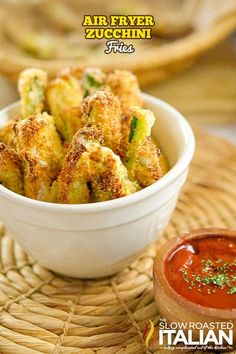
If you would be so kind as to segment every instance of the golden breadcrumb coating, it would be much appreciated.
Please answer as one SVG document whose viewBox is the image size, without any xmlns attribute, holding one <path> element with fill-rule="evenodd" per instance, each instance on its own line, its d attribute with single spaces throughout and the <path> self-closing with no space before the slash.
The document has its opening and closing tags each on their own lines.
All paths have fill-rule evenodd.
<svg viewBox="0 0 236 354">
<path fill-rule="evenodd" d="M 59 121 L 64 123 L 63 124 L 63 129 L 61 129 L 61 131 L 58 129 L 61 133 L 66 142 L 71 142 L 72 139 L 76 132 L 86 124 L 85 120 L 83 116 L 83 114 L 82 107 L 74 106 L 68 107 L 70 106 L 66 106 L 62 108 L 58 116 Z M 57 121 L 56 118 L 55 121 Z"/>
<path fill-rule="evenodd" d="M 130 112 L 130 108 L 133 106 L 138 106 L 142 107 L 143 103 L 139 86 L 137 78 L 132 72 L 123 70 L 115 70 L 115 71 L 107 75 L 106 83 L 111 89 L 114 94 L 119 98 L 121 105 L 122 111 L 124 116 L 129 116 Z"/>
<path fill-rule="evenodd" d="M 18 90 L 20 95 L 21 103 L 21 115 L 23 119 L 33 114 L 38 114 L 42 113 L 45 108 L 45 91 L 47 84 L 47 73 L 43 70 L 35 68 L 31 68 L 23 71 L 20 74 L 18 82 Z"/>
<path fill-rule="evenodd" d="M 47 73 L 41 69 L 32 68 L 23 71 L 19 76 L 18 87 L 21 99 L 21 116 L 7 123 L 0 131 L 0 181 L 4 186 L 30 198 L 43 201 L 76 204 L 105 201 L 122 197 L 135 192 L 155 182 L 169 170 L 168 163 L 163 153 L 156 147 L 151 138 L 151 131 L 155 118 L 151 111 L 142 109 L 143 101 L 136 76 L 129 71 L 119 70 L 106 74 L 98 68 L 65 68 L 58 77 L 48 83 Z"/>
<path fill-rule="evenodd" d="M 14 150 L 10 147 L 3 143 L 0 143 L 0 183 L 5 187 L 19 194 L 23 194 L 23 178 L 21 170 L 21 165 L 20 160 L 18 156 Z"/>
<path fill-rule="evenodd" d="M 15 142 L 15 134 L 13 128 L 16 122 L 17 118 L 13 119 L 12 119 L 5 124 L 0 130 L 0 141 L 4 143 L 9 146 L 15 150 L 16 149 Z"/>
<path fill-rule="evenodd" d="M 132 72 L 123 70 L 115 70 L 114 72 L 107 74 L 106 85 L 110 87 L 112 91 L 119 99 L 121 104 L 122 112 L 121 131 L 122 137 L 120 151 L 120 155 L 124 161 L 125 160 L 127 151 L 128 144 L 128 140 L 130 129 L 130 107 L 135 106 L 143 107 L 143 102 L 137 78 Z"/>
<path fill-rule="evenodd" d="M 97 91 L 96 93 L 86 98 L 83 103 L 83 107 L 84 117 L 86 121 L 91 123 L 99 128 L 103 133 L 105 145 L 110 148 L 115 152 L 119 150 L 121 138 L 121 110 L 120 103 L 117 97 L 113 93 L 105 91 Z"/>
<path fill-rule="evenodd" d="M 139 184 L 143 188 L 152 184 L 156 181 L 162 177 L 163 173 L 159 159 L 158 150 L 154 143 L 152 142 L 151 137 L 146 137 L 141 145 L 137 149 L 136 155 L 135 170 L 135 179 Z"/>
<path fill-rule="evenodd" d="M 75 136 L 75 140 L 80 140 L 81 143 L 86 144 L 89 142 L 96 142 L 101 145 L 104 145 L 104 139 L 102 131 L 96 126 L 89 122 L 83 127 L 83 128 L 79 130 L 76 137 Z"/>
<path fill-rule="evenodd" d="M 169 171 L 170 167 L 167 159 L 163 152 L 159 151 L 159 159 L 162 172 L 162 175 L 164 175 Z"/>
<path fill-rule="evenodd" d="M 91 143 L 87 148 L 89 155 L 89 163 L 90 167 L 91 179 L 92 192 L 94 196 L 96 202 L 100 202 L 114 199 L 129 195 L 137 191 L 138 187 L 136 183 L 131 182 L 128 178 L 128 174 L 126 168 L 123 164 L 119 157 L 110 149 L 106 147 L 103 147 L 96 143 Z"/>
<path fill-rule="evenodd" d="M 157 147 L 152 141 L 150 136 L 152 127 L 155 121 L 154 115 L 151 111 L 142 109 L 135 106 L 131 108 L 131 127 L 129 137 L 128 156 L 126 166 L 128 170 L 130 180 L 136 180 L 142 188 L 152 184 L 156 181 L 161 177 L 163 173 L 161 167 L 159 159 Z"/>
<path fill-rule="evenodd" d="M 23 163 L 24 171 L 24 187 L 26 196 L 37 200 L 50 201 L 50 188 L 52 183 L 57 177 L 62 164 L 63 154 L 63 148 L 54 124 L 53 118 L 46 113 L 30 116 L 23 120 L 18 121 L 15 125 L 14 128 L 16 136 L 16 143 L 17 151 Z"/>
<path fill-rule="evenodd" d="M 83 91 L 78 79 L 68 73 L 50 82 L 46 90 L 46 98 L 47 102 L 51 115 L 53 115 L 57 129 L 61 134 L 66 141 L 70 142 L 74 133 L 83 126 L 81 114 L 81 109 L 83 97 Z"/>
<path fill-rule="evenodd" d="M 92 141 L 97 140 L 102 142 L 102 133 L 95 127 L 85 127 L 81 129 L 76 133 L 71 142 L 68 149 L 63 166 L 58 178 L 58 202 L 66 204 L 66 203 L 73 204 L 82 204 L 90 202 L 91 200 L 90 192 L 88 186 L 88 182 L 90 179 L 89 165 L 88 154 L 86 149 L 86 145 L 88 141 Z"/>
<path fill-rule="evenodd" d="M 143 107 L 143 102 L 137 78 L 132 72 L 124 70 L 116 70 L 108 75 L 107 74 L 106 85 L 110 87 L 113 93 L 119 98 L 121 105 L 122 112 L 121 129 L 121 133 L 122 137 L 120 151 L 119 153 L 124 162 L 126 157 L 130 127 L 130 107 L 135 106 Z"/>
<path fill-rule="evenodd" d="M 103 201 L 118 198 L 127 195 L 136 191 L 136 184 L 128 180 L 127 171 L 125 167 L 118 156 L 114 154 L 112 150 L 106 147 L 101 146 L 103 139 L 100 131 L 97 127 L 90 126 L 82 129 L 75 135 L 72 141 L 62 169 L 58 179 L 58 202 L 63 203 L 87 203 L 93 201 Z"/>
</svg>

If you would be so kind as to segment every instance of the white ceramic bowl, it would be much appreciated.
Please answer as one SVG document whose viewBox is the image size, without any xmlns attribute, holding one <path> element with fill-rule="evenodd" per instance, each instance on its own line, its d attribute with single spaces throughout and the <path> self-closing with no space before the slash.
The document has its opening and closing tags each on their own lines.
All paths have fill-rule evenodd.
<svg viewBox="0 0 236 354">
<path fill-rule="evenodd" d="M 153 135 L 169 160 L 171 167 L 170 171 L 162 178 L 152 185 L 132 195 L 115 200 L 91 204 L 75 205 L 64 205 L 37 201 L 19 195 L 0 185 L 0 218 L 11 232 L 13 237 L 27 253 L 43 265 L 52 270 L 68 276 L 86 278 L 106 276 L 117 272 L 130 263 L 136 256 L 156 239 L 168 222 L 176 204 L 180 190 L 186 179 L 189 165 L 194 152 L 194 135 L 189 125 L 182 115 L 165 102 L 151 96 L 144 94 L 145 106 L 153 111 L 157 118 L 153 131 Z M 0 127 L 19 111 L 19 103 L 17 102 L 0 111 Z"/>
</svg>

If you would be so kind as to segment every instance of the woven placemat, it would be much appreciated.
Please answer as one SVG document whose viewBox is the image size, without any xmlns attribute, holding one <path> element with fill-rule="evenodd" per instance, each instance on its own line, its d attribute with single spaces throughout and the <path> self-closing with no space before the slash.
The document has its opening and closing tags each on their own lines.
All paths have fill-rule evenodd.
<svg viewBox="0 0 236 354">
<path fill-rule="evenodd" d="M 95 281 L 83 281 L 61 277 L 45 269 L 25 254 L 19 246 L 13 242 L 8 233 L 2 225 L 1 230 L 0 261 L 0 354 L 6 354 L 61 353 L 80 354 L 146 353 L 146 348 L 143 333 L 144 328 L 150 319 L 156 322 L 159 316 L 153 297 L 152 286 L 152 268 L 157 245 L 153 245 L 129 267 L 115 276 Z M 221 139 L 196 131 L 198 146 L 189 177 L 171 221 L 159 243 L 182 232 L 196 228 L 210 226 L 236 228 L 236 179 L 236 147 Z M 169 352 L 161 350 L 157 353 Z"/>
</svg>

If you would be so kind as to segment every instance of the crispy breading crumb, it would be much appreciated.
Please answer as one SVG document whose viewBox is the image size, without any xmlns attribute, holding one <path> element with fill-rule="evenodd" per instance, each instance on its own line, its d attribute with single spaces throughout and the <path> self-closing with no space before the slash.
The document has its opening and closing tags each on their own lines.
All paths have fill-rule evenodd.
<svg viewBox="0 0 236 354">
<path fill-rule="evenodd" d="M 21 168 L 21 163 L 19 158 L 15 151 L 10 147 L 3 143 L 0 143 L 0 183 L 4 185 L 7 188 L 19 194 L 23 194 L 23 178 Z"/>
</svg>

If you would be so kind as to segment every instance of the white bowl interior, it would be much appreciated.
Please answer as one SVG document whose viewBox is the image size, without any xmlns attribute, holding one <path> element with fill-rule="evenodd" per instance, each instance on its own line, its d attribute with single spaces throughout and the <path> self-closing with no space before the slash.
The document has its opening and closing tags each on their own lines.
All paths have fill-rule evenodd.
<svg viewBox="0 0 236 354">
<path fill-rule="evenodd" d="M 17 101 L 8 106 L 2 110 L 0 112 L 0 128 L 1 128 L 11 119 L 18 115 L 19 115 L 19 101 Z"/>
<path fill-rule="evenodd" d="M 161 149 L 167 158 L 170 165 L 172 167 L 175 165 L 186 148 L 190 138 L 189 134 L 190 132 L 186 130 L 186 121 L 182 118 L 181 114 L 169 105 L 161 100 L 162 104 L 158 106 L 158 111 L 157 113 L 156 101 L 161 101 L 154 98 L 145 94 L 144 94 L 145 101 L 145 105 L 155 114 L 156 121 L 152 129 L 152 135 L 153 139 Z"/>
</svg>

